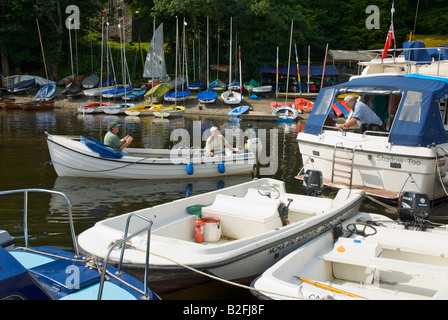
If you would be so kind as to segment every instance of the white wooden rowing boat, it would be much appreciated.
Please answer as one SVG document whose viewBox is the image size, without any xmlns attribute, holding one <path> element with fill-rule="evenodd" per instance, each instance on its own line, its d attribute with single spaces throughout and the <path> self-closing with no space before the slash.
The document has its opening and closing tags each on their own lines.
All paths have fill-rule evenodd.
<svg viewBox="0 0 448 320">
<path fill-rule="evenodd" d="M 256 163 L 255 155 L 251 152 L 230 154 L 219 157 L 212 157 L 204 155 L 198 150 L 197 155 L 192 149 L 160 149 L 126 148 L 123 154 L 117 152 L 94 139 L 82 136 L 78 137 L 58 136 L 47 133 L 47 141 L 53 166 L 58 176 L 88 177 L 95 178 L 136 179 L 164 179 L 199 178 L 240 174 L 248 174 L 252 172 Z"/>
</svg>

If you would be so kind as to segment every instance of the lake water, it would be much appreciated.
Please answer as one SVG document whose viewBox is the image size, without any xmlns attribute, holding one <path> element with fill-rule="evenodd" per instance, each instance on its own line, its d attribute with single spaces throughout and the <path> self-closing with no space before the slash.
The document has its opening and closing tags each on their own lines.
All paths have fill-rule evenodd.
<svg viewBox="0 0 448 320">
<path fill-rule="evenodd" d="M 201 133 L 215 125 L 222 131 L 233 128 L 239 128 L 243 130 L 254 129 L 257 133 L 261 129 L 267 132 L 268 137 L 274 137 L 272 144 L 269 139 L 265 155 L 275 155 L 278 160 L 276 171 L 262 177 L 270 177 L 285 181 L 288 192 L 302 193 L 302 183 L 294 178 L 301 169 L 302 163 L 296 140 L 297 133 L 304 128 L 304 123 L 300 122 L 291 124 L 267 122 L 233 122 L 225 117 L 186 117 L 179 119 L 162 120 L 151 117 L 139 117 L 96 115 L 80 115 L 73 109 L 55 109 L 54 111 L 36 112 L 0 110 L 0 173 L 0 190 L 7 190 L 27 188 L 41 188 L 64 192 L 71 202 L 76 234 L 80 233 L 94 225 L 98 221 L 128 212 L 233 185 L 250 180 L 250 176 L 240 176 L 224 178 L 220 177 L 205 179 L 147 181 L 115 180 L 58 177 L 51 164 L 44 131 L 54 134 L 78 136 L 82 134 L 100 140 L 107 131 L 107 124 L 111 121 L 118 121 L 123 124 L 121 134 L 128 134 L 134 137 L 131 147 L 167 148 L 176 144 L 170 137 L 174 129 L 185 129 L 191 134 L 200 127 Z M 60 197 L 40 193 L 29 195 L 28 229 L 30 246 L 52 246 L 68 250 L 73 248 L 69 228 L 66 207 Z M 214 282 L 161 297 L 165 299 L 254 299 L 248 290 Z M 23 230 L 23 195 L 18 195 L 2 196 L 0 209 L 1 227 L 17 238 L 18 245 L 24 245 Z M 362 208 L 369 211 L 381 212 L 382 208 L 368 201 Z"/>
</svg>

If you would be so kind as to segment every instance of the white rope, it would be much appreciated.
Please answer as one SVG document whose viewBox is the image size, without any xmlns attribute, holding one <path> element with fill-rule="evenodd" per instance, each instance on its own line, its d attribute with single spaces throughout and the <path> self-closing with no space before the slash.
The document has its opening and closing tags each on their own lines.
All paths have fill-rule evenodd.
<svg viewBox="0 0 448 320">
<path fill-rule="evenodd" d="M 257 289 L 256 288 L 244 285 L 227 280 L 218 277 L 207 273 L 196 269 L 167 257 L 161 255 L 156 253 L 150 252 L 150 254 L 167 260 L 177 265 L 204 276 L 224 283 L 245 289 L 256 291 L 262 293 L 275 295 L 280 296 L 291 299 L 298 299 L 307 300 L 307 298 L 303 297 L 303 295 L 294 296 L 286 295 L 281 293 L 268 291 L 267 290 Z"/>
</svg>

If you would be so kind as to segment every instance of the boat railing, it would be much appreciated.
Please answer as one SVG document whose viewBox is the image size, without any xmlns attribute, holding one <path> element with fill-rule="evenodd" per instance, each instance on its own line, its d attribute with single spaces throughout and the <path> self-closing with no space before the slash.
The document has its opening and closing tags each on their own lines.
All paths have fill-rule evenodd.
<svg viewBox="0 0 448 320">
<path fill-rule="evenodd" d="M 368 135 L 380 136 L 384 136 L 386 137 L 390 135 L 390 133 L 389 132 L 375 131 L 364 131 L 362 134 L 362 138 L 366 138 L 364 137 Z"/>
<path fill-rule="evenodd" d="M 133 238 L 145 232 L 147 232 L 145 268 L 144 277 L 144 294 L 147 299 L 148 297 L 148 280 L 149 258 L 150 236 L 153 223 L 152 220 L 137 213 L 130 213 L 127 220 L 124 232 L 123 239 L 116 242 L 109 248 L 109 250 L 104 259 L 104 263 L 98 295 L 98 300 L 101 300 L 107 267 L 110 255 L 115 248 L 122 246 L 120 257 L 118 262 L 117 273 L 121 273 L 122 262 L 124 256 L 124 252 L 126 248 L 126 243 Z M 139 218 L 149 223 L 148 225 L 138 230 L 132 234 L 128 236 L 130 222 L 133 217 Z"/>
<path fill-rule="evenodd" d="M 442 52 L 448 49 L 445 47 L 437 46 L 439 47 L 427 47 L 405 48 L 390 48 L 388 51 L 394 53 L 388 55 L 389 58 L 393 58 L 395 59 L 401 56 L 406 52 L 412 53 L 412 51 L 425 50 L 432 50 L 436 52 L 436 53 L 430 56 L 435 59 L 431 62 L 437 62 L 439 67 L 438 66 L 437 75 L 440 75 L 440 65 L 441 61 L 444 61 L 445 57 L 442 58 Z M 369 50 L 358 50 L 358 67 L 364 64 L 361 58 L 364 53 L 364 55 L 368 54 L 375 55 L 377 56 L 373 59 L 379 59 L 382 57 L 383 49 L 373 49 Z M 419 62 L 406 59 L 405 62 L 408 65 L 415 64 L 419 64 Z M 438 58 L 436 61 L 436 57 Z"/>
<path fill-rule="evenodd" d="M 58 195 L 62 196 L 66 200 L 68 209 L 69 222 L 73 244 L 74 250 L 76 254 L 76 258 L 80 256 L 73 223 L 71 208 L 71 204 L 68 198 L 64 193 L 57 191 L 44 189 L 32 188 L 28 188 L 26 189 L 21 189 L 0 191 L 0 195 L 23 193 L 24 195 L 24 231 L 25 247 L 27 248 L 29 247 L 28 234 L 28 194 L 36 192 L 37 193 L 46 193 Z"/>
<path fill-rule="evenodd" d="M 390 133 L 389 132 L 375 131 L 365 131 L 362 133 L 362 137 L 364 140 L 365 136 L 371 135 L 372 136 L 384 136 L 386 137 L 390 135 Z M 346 135 L 348 131 L 334 126 L 323 126 L 323 129 L 331 131 L 338 131 L 344 136 Z"/>
</svg>

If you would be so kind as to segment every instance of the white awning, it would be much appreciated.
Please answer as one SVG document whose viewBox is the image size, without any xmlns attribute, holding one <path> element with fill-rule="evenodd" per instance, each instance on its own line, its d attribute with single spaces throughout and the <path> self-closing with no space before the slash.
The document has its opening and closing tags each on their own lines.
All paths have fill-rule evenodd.
<svg viewBox="0 0 448 320">
<path fill-rule="evenodd" d="M 379 55 L 376 53 L 362 53 L 357 51 L 341 50 L 329 50 L 329 53 L 333 62 L 333 63 L 338 62 L 353 62 L 366 61 L 370 61 Z"/>
</svg>

